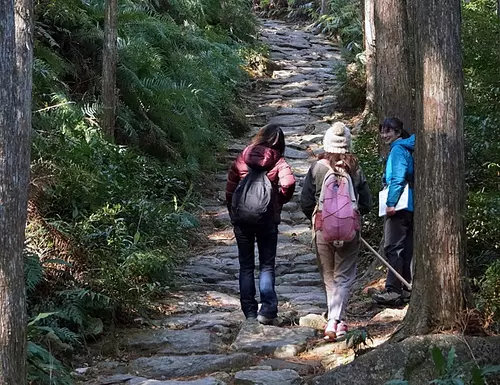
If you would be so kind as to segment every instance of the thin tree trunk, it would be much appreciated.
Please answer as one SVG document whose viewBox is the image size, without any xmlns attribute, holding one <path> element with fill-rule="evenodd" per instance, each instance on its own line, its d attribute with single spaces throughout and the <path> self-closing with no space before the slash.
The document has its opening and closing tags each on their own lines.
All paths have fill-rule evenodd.
<svg viewBox="0 0 500 385">
<path fill-rule="evenodd" d="M 321 6 L 320 15 L 326 15 L 328 11 L 328 4 L 327 0 L 321 0 Z"/>
<path fill-rule="evenodd" d="M 27 205 L 30 163 L 31 100 L 32 66 L 32 3 L 28 0 L 0 0 L 0 19 L 2 27 L 0 34 L 0 208 L 0 358 L 0 385 L 26 384 L 26 328 L 27 324 L 23 261 L 23 252 Z"/>
<path fill-rule="evenodd" d="M 102 84 L 103 114 L 103 130 L 110 140 L 114 139 L 115 124 L 116 118 L 116 106 L 117 102 L 116 91 L 116 77 L 117 55 L 117 0 L 106 0 L 104 28 L 103 64 L 102 71 Z"/>
<path fill-rule="evenodd" d="M 375 35 L 374 12 L 374 0 L 364 0 L 363 8 L 364 34 L 365 63 L 366 83 L 366 100 L 363 115 L 364 124 L 366 124 L 370 116 L 374 113 L 375 99 L 375 76 L 376 72 Z"/>
<path fill-rule="evenodd" d="M 460 31 L 461 20 L 460 0 L 421 0 L 416 4 L 417 80 L 417 135 L 415 156 L 416 162 L 415 201 L 415 249 L 416 267 L 412 299 L 399 336 L 424 334 L 439 330 L 456 328 L 457 322 L 466 306 L 467 289 L 465 269 L 465 201 L 463 119 L 463 82 Z"/>
</svg>

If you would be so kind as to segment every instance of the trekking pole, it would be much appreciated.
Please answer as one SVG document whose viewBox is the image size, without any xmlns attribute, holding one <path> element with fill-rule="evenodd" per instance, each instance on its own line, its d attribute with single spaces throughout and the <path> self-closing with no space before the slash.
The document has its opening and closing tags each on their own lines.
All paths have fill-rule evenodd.
<svg viewBox="0 0 500 385">
<path fill-rule="evenodd" d="M 405 280 L 385 259 L 374 249 L 361 237 L 360 238 L 360 239 L 371 252 L 383 262 L 383 263 L 411 292 L 412 289 L 412 285 Z"/>
</svg>

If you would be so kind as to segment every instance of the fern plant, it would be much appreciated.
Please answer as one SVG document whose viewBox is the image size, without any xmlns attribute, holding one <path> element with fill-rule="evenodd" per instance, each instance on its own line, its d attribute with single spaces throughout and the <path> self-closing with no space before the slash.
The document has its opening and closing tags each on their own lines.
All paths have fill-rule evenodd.
<svg viewBox="0 0 500 385">
<path fill-rule="evenodd" d="M 71 349 L 71 347 L 63 342 L 65 340 L 74 342 L 78 339 L 77 335 L 66 329 L 39 325 L 41 321 L 58 313 L 40 313 L 28 323 L 28 343 L 27 347 L 28 381 L 31 383 L 37 383 L 51 385 L 72 385 L 74 382 L 68 369 L 48 350 L 42 346 L 42 343 L 48 346 L 52 346 L 60 350 L 58 351 Z"/>
</svg>

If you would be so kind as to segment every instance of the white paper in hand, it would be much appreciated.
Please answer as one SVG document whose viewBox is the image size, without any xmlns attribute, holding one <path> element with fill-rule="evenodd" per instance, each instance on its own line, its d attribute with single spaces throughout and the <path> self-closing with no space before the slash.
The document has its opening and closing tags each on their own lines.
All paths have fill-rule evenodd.
<svg viewBox="0 0 500 385">
<path fill-rule="evenodd" d="M 409 194 L 409 185 L 407 184 L 404 189 L 400 197 L 400 198 L 395 207 L 396 211 L 402 210 L 408 208 Z M 387 209 L 386 203 L 388 195 L 388 186 L 379 192 L 379 216 L 381 217 L 386 215 L 386 207 Z"/>
</svg>

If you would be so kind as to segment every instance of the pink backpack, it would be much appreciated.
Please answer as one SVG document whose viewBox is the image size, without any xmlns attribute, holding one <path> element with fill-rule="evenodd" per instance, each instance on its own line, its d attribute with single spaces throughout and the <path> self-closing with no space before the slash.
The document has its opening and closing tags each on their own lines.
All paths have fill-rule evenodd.
<svg viewBox="0 0 500 385">
<path fill-rule="evenodd" d="M 329 170 L 325 176 L 322 186 L 319 202 L 318 211 L 321 211 L 322 219 L 322 234 L 326 242 L 343 241 L 352 241 L 360 227 L 356 196 L 354 190 L 352 180 L 348 173 L 341 168 L 336 167 L 334 171 L 327 160 L 320 160 L 324 165 L 328 166 Z"/>
</svg>

